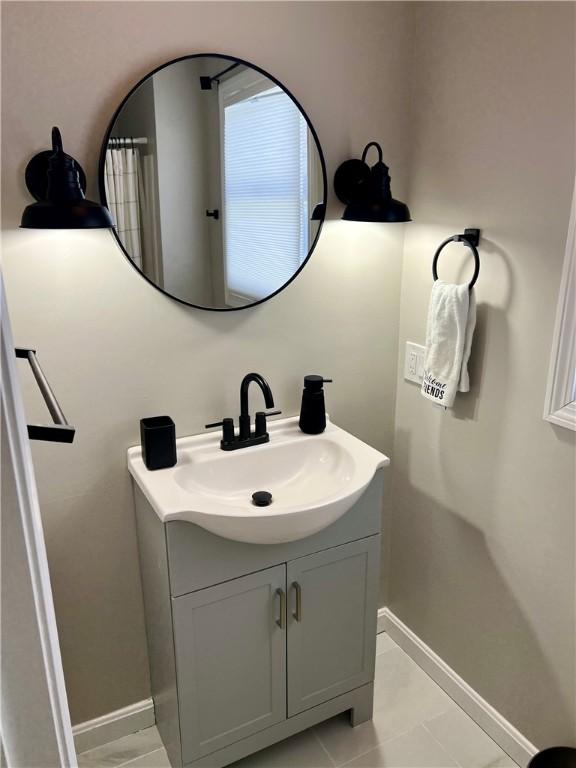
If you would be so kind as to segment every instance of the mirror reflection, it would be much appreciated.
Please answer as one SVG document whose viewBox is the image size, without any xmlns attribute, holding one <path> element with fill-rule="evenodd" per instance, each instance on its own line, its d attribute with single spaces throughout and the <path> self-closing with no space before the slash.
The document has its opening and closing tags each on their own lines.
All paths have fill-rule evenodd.
<svg viewBox="0 0 576 768">
<path fill-rule="evenodd" d="M 236 309 L 260 302 L 284 287 L 299 272 L 315 244 L 325 211 L 325 167 L 316 136 L 303 111 L 287 91 L 271 77 L 248 63 L 222 56 L 192 56 L 169 63 L 143 80 L 127 97 L 115 115 L 102 149 L 100 177 L 102 195 L 112 214 L 118 240 L 133 263 L 155 286 L 181 301 L 207 309 Z"/>
</svg>

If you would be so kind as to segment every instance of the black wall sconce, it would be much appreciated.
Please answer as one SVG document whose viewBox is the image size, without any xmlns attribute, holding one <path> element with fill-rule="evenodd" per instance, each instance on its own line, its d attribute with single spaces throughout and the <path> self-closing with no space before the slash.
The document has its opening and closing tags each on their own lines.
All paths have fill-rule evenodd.
<svg viewBox="0 0 576 768">
<path fill-rule="evenodd" d="M 64 153 L 60 131 L 57 127 L 52 127 L 52 149 L 41 152 L 33 157 L 26 167 L 25 178 L 27 188 L 37 202 L 27 206 L 22 214 L 21 227 L 39 229 L 64 229 L 109 228 L 114 226 L 108 209 L 98 203 L 85 199 L 86 177 L 82 168 L 72 157 Z"/>
<path fill-rule="evenodd" d="M 339 166 L 334 177 L 334 188 L 338 199 L 346 205 L 342 219 L 349 221 L 395 223 L 412 221 L 407 205 L 393 198 L 391 192 L 389 169 L 383 161 L 382 149 L 377 142 L 370 142 L 364 149 L 361 160 L 353 159 L 346 161 Z M 365 162 L 370 147 L 375 147 L 378 153 L 378 162 L 371 167 Z"/>
</svg>

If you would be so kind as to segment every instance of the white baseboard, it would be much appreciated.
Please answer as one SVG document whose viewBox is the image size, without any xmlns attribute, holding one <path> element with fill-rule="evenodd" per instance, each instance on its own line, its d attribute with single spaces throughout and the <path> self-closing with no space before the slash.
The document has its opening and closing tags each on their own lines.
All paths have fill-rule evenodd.
<svg viewBox="0 0 576 768">
<path fill-rule="evenodd" d="M 73 726 L 74 741 L 77 753 L 84 752 L 151 726 L 155 725 L 155 716 L 153 702 L 151 698 L 133 704 L 89 721 Z"/>
<path fill-rule="evenodd" d="M 508 754 L 521 766 L 525 766 L 539 750 L 469 685 L 407 626 L 387 608 L 381 608 L 378 613 L 378 632 L 385 631 L 486 733 Z"/>
<path fill-rule="evenodd" d="M 389 613 L 389 609 L 385 608 L 378 609 L 377 624 L 377 633 L 387 632 L 387 616 Z"/>
</svg>

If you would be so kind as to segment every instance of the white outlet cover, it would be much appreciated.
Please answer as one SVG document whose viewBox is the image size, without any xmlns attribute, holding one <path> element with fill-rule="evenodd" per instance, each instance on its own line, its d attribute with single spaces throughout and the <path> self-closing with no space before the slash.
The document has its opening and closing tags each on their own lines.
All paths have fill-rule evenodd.
<svg viewBox="0 0 576 768">
<path fill-rule="evenodd" d="M 406 342 L 404 368 L 404 376 L 405 380 L 420 384 L 422 383 L 425 351 L 425 347 L 421 345 L 411 342 Z"/>
</svg>

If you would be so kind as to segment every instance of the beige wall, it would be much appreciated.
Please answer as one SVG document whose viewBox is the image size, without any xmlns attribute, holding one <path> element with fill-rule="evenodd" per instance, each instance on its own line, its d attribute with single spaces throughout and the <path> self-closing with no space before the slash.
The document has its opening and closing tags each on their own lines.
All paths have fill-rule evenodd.
<svg viewBox="0 0 576 768">
<path fill-rule="evenodd" d="M 471 366 L 472 392 L 460 397 L 453 413 L 440 411 L 420 396 L 415 386 L 398 380 L 394 454 L 394 503 L 388 604 L 410 627 L 507 718 L 540 747 L 557 743 L 576 745 L 575 696 L 574 433 L 542 421 L 546 377 L 574 175 L 574 5 L 570 3 L 431 3 L 417 6 L 412 113 L 410 204 L 414 222 L 407 231 L 402 282 L 400 356 L 406 339 L 422 343 L 431 278 L 431 255 L 440 240 L 468 226 L 482 227 L 478 323 Z M 440 271 L 443 277 L 464 279 L 471 272 L 457 245 L 441 258 Z"/>
<path fill-rule="evenodd" d="M 131 495 L 125 464 L 125 448 L 138 442 L 139 418 L 166 412 L 175 419 L 179 436 L 201 431 L 205 423 L 239 412 L 239 379 L 253 369 L 269 378 L 278 406 L 287 414 L 298 412 L 302 375 L 315 371 L 335 378 L 327 399 L 333 419 L 386 452 L 392 451 L 402 228 L 361 227 L 332 220 L 324 227 L 316 253 L 297 280 L 282 294 L 262 306 L 237 313 L 219 314 L 190 309 L 164 297 L 136 274 L 108 232 L 53 233 L 16 230 L 22 209 L 30 201 L 23 184 L 24 166 L 33 153 L 48 146 L 51 125 L 61 126 L 65 148 L 85 166 L 95 194 L 97 154 L 108 120 L 131 85 L 163 61 L 192 52 L 219 51 L 252 60 L 278 77 L 303 104 L 318 132 L 331 175 L 340 161 L 360 152 L 369 139 L 382 139 L 399 198 L 405 194 L 408 32 L 410 15 L 401 3 L 140 3 L 91 2 L 3 3 L 2 98 L 4 270 L 16 342 L 34 345 L 66 413 L 78 430 L 74 446 L 33 444 L 68 690 L 74 723 L 86 720 L 148 696 L 147 667 Z M 22 369 L 28 418 L 45 417 L 34 387 Z M 336 205 L 330 213 L 335 220 L 341 209 Z"/>
</svg>

